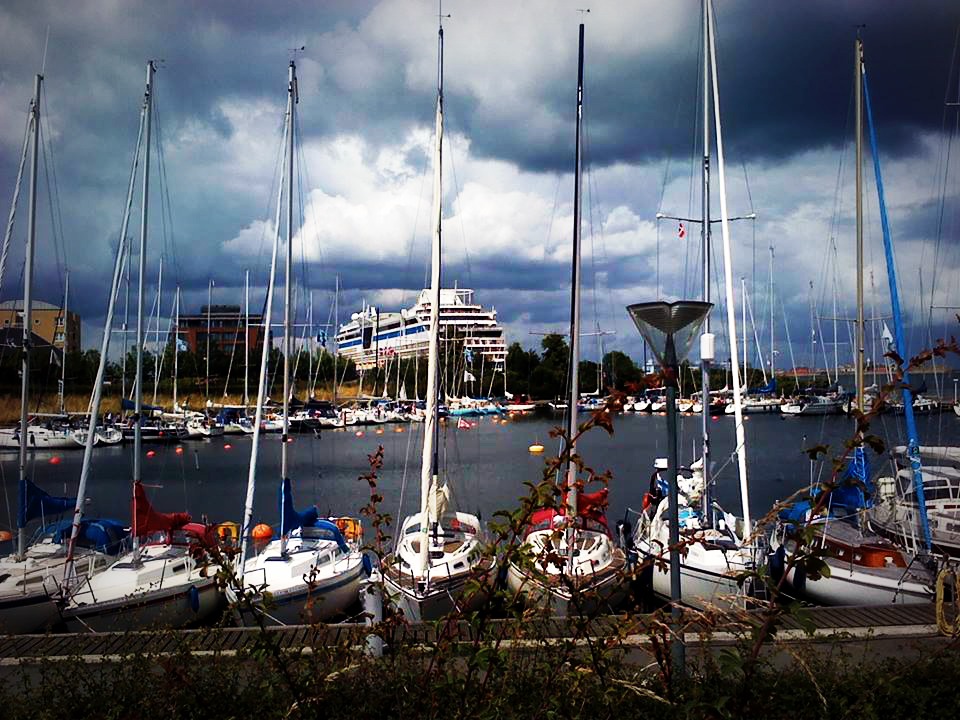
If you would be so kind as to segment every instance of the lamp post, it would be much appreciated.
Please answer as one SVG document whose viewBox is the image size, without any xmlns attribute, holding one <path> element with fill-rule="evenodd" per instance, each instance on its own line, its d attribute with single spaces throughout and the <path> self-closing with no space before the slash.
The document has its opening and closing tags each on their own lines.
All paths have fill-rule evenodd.
<svg viewBox="0 0 960 720">
<path fill-rule="evenodd" d="M 662 367 L 667 394 L 668 451 L 667 456 L 668 504 L 672 616 L 673 633 L 672 654 L 674 672 L 679 675 L 685 668 L 685 648 L 680 633 L 681 574 L 680 565 L 677 471 L 678 463 L 677 436 L 676 386 L 679 363 L 686 357 L 713 303 L 697 301 L 679 301 L 672 303 L 658 301 L 629 305 L 626 310 Z"/>
</svg>

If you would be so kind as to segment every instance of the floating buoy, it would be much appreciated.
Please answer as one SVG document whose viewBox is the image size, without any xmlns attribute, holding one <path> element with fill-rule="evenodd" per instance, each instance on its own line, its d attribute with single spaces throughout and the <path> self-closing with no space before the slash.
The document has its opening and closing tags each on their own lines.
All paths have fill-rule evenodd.
<svg viewBox="0 0 960 720">
<path fill-rule="evenodd" d="M 361 430 L 359 430 L 355 432 L 355 436 L 359 438 L 364 436 L 364 432 Z"/>
<path fill-rule="evenodd" d="M 175 449 L 175 453 L 178 455 L 182 455 L 184 451 L 183 447 L 178 445 Z"/>
<path fill-rule="evenodd" d="M 544 447 L 540 442 L 536 442 L 530 445 L 528 449 L 530 453 L 534 454 L 538 454 L 544 452 Z"/>
<path fill-rule="evenodd" d="M 719 417 L 715 415 L 711 417 L 713 421 L 718 421 L 719 419 Z"/>
<path fill-rule="evenodd" d="M 225 443 L 223 447 L 224 447 L 225 450 L 229 450 L 232 449 L 232 444 L 228 443 Z"/>
<path fill-rule="evenodd" d="M 254 526 L 251 532 L 251 536 L 255 541 L 264 542 L 269 541 L 273 535 L 272 527 L 267 524 L 261 523 Z"/>
<path fill-rule="evenodd" d="M 294 438 L 292 436 L 288 436 L 287 440 L 285 441 L 289 444 L 294 442 Z"/>
<path fill-rule="evenodd" d="M 404 428 L 401 426 L 397 426 L 394 428 L 394 432 L 396 433 L 400 433 L 404 432 Z"/>
<path fill-rule="evenodd" d="M 151 458 L 156 455 L 156 451 L 154 450 L 149 450 L 145 453 L 147 458 Z"/>
<path fill-rule="evenodd" d="M 6 530 L 0 530 L 0 542 L 12 541 L 13 537 L 13 532 Z"/>
<path fill-rule="evenodd" d="M 378 435 L 382 435 L 384 432 L 385 431 L 381 428 L 377 428 L 375 432 Z"/>
<path fill-rule="evenodd" d="M 500 421 L 500 424 L 504 425 L 509 424 L 509 420 L 505 418 Z"/>
<path fill-rule="evenodd" d="M 54 456 L 49 459 L 49 464 L 55 465 L 59 465 L 60 464 L 62 460 L 60 456 Z"/>
</svg>

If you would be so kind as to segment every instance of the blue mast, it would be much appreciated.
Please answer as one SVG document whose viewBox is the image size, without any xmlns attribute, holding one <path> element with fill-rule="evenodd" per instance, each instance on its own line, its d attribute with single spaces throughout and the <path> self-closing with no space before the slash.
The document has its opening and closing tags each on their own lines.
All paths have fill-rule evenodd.
<svg viewBox="0 0 960 720">
<path fill-rule="evenodd" d="M 862 77 L 870 140 L 877 187 L 883 238 L 895 333 L 895 348 L 898 355 L 903 359 L 907 358 L 894 257 L 890 230 L 884 195 L 875 127 L 873 121 L 865 68 Z M 911 465 L 926 553 L 931 553 L 932 540 L 927 513 L 916 423 L 913 408 L 913 394 L 910 388 L 909 372 L 904 368 L 902 379 L 902 395 L 908 439 L 907 456 Z"/>
</svg>

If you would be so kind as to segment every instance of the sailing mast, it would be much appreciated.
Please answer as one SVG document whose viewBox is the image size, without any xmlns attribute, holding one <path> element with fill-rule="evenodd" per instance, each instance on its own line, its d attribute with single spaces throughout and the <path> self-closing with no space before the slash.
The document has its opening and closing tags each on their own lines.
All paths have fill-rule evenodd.
<svg viewBox="0 0 960 720">
<path fill-rule="evenodd" d="M 288 444 L 289 432 L 290 378 L 292 280 L 293 202 L 293 171 L 295 124 L 294 107 L 297 102 L 296 71 L 295 61 L 291 59 L 289 67 L 288 90 L 288 113 L 289 131 L 287 139 L 287 232 L 286 239 L 283 336 L 283 411 L 281 441 L 281 481 L 284 482 L 289 476 Z M 286 553 L 286 532 L 281 532 L 281 556 Z"/>
<path fill-rule="evenodd" d="M 127 297 L 129 301 L 129 239 L 127 235 L 136 180 L 136 175 L 148 106 L 145 98 L 141 114 L 133 163 L 131 170 L 118 245 L 114 271 L 101 345 L 99 364 L 91 398 L 89 419 L 77 495 L 65 564 L 64 582 L 73 577 L 73 559 L 75 544 L 79 531 L 85 502 L 86 490 L 96 433 L 96 425 L 99 415 L 115 310 L 120 285 L 126 270 L 127 282 Z M 124 359 L 126 356 L 126 320 L 124 326 Z M 125 391 L 121 397 L 126 398 Z"/>
<path fill-rule="evenodd" d="M 438 509 L 435 495 L 439 488 L 439 474 L 438 447 L 439 443 L 438 398 L 439 389 L 438 380 L 440 322 L 442 213 L 442 148 L 443 126 L 443 14 L 439 16 L 437 76 L 438 80 L 435 131 L 433 190 L 433 239 L 431 253 L 430 322 L 424 438 L 421 467 L 421 482 L 420 565 L 426 585 L 424 591 L 429 590 L 429 527 L 431 522 L 438 522 Z"/>
<path fill-rule="evenodd" d="M 751 533 L 747 477 L 745 432 L 743 421 L 739 362 L 737 346 L 736 323 L 733 292 L 732 257 L 729 229 L 729 219 L 726 196 L 722 132 L 720 118 L 719 95 L 716 60 L 715 34 L 711 0 L 706 0 L 710 57 L 718 166 L 718 176 L 724 261 L 724 276 L 726 292 L 726 309 L 731 361 L 731 372 L 734 395 L 736 450 L 738 465 L 742 509 L 744 525 L 743 539 L 747 539 Z"/>
<path fill-rule="evenodd" d="M 245 409 L 249 404 L 248 382 L 249 378 L 249 334 L 250 330 L 249 313 L 249 269 L 245 270 L 245 296 L 244 313 L 245 331 L 244 354 L 244 387 L 243 402 Z"/>
<path fill-rule="evenodd" d="M 61 315 L 62 320 L 63 340 L 61 359 L 61 377 L 59 383 L 59 414 L 65 415 L 65 390 L 67 349 L 68 335 L 68 313 L 69 291 L 69 271 L 67 270 L 65 274 L 64 303 Z"/>
<path fill-rule="evenodd" d="M 177 390 L 179 343 L 179 331 L 180 295 L 180 287 L 177 286 L 175 294 L 175 330 L 173 346 L 174 351 L 173 356 L 174 369 L 173 374 L 173 412 L 177 413 Z"/>
<path fill-rule="evenodd" d="M 282 207 L 283 184 L 281 180 L 277 192 L 277 204 L 275 220 L 273 225 L 275 229 L 263 322 L 263 339 L 251 446 L 251 451 L 245 499 L 243 523 L 241 527 L 241 550 L 236 562 L 239 575 L 242 579 L 245 569 L 245 561 L 253 517 L 253 507 L 260 434 L 266 390 L 270 350 L 270 325 L 272 316 Z M 288 101 L 287 120 L 284 124 L 284 133 L 283 144 L 287 139 L 287 134 L 292 132 L 292 106 Z M 285 459 L 287 442 L 283 442 L 281 451 Z M 286 163 L 287 156 L 286 152 L 281 163 Z M 281 166 L 281 177 L 285 170 Z"/>
<path fill-rule="evenodd" d="M 36 229 L 39 129 L 40 117 L 40 95 L 43 76 L 39 74 L 35 76 L 35 92 L 31 107 L 31 125 L 32 139 L 28 215 L 28 232 L 24 271 L 24 290 L 23 309 L 21 403 L 19 449 L 19 482 L 21 503 L 25 503 L 27 476 L 27 450 L 29 442 L 28 423 L 30 356 L 32 328 L 32 286 L 33 282 Z M 24 514 L 25 508 L 21 507 L 18 513 L 17 560 L 23 560 L 26 547 L 26 530 L 20 516 Z"/>
<path fill-rule="evenodd" d="M 337 405 L 338 373 L 338 362 L 339 346 L 336 338 L 339 333 L 339 317 L 338 313 L 339 287 L 339 277 L 338 273 L 335 277 L 334 317 L 334 324 L 335 332 L 334 336 L 333 369 L 333 378 L 332 403 L 335 410 Z"/>
<path fill-rule="evenodd" d="M 709 27 L 707 2 L 703 3 L 703 124 L 702 195 L 702 300 L 710 303 L 710 279 L 711 275 L 710 248 L 711 234 L 710 211 L 710 126 Z M 703 505 L 708 527 L 713 527 L 713 512 L 710 500 L 711 492 L 711 469 L 709 431 L 711 409 L 710 382 L 710 362 L 712 361 L 714 337 L 710 330 L 710 312 L 705 317 L 701 339 L 701 448 L 703 487 Z"/>
<path fill-rule="evenodd" d="M 855 342 L 855 366 L 856 406 L 859 411 L 865 412 L 864 397 L 864 353 L 865 349 L 864 332 L 863 271 L 864 260 L 863 253 L 862 163 L 863 107 L 863 85 L 862 44 L 858 33 L 855 43 L 855 75 L 856 81 L 855 108 L 856 200 L 856 295 L 857 312 Z"/>
<path fill-rule="evenodd" d="M 572 575 L 574 562 L 573 553 L 573 535 L 574 529 L 570 523 L 577 517 L 576 465 L 573 461 L 575 450 L 575 438 L 578 431 L 577 408 L 579 393 L 579 381 L 578 372 L 580 345 L 580 256 L 581 222 L 582 122 L 584 47 L 584 23 L 579 24 L 578 67 L 576 114 L 575 167 L 572 267 L 571 277 L 570 363 L 568 383 L 569 388 L 568 411 L 568 459 L 566 475 L 566 513 L 569 521 L 565 530 L 567 551 L 567 571 Z"/>
<path fill-rule="evenodd" d="M 140 484 L 142 477 L 142 409 L 143 383 L 144 295 L 146 260 L 146 247 L 148 231 L 148 211 L 152 101 L 152 85 L 155 68 L 153 60 L 147 62 L 144 108 L 145 116 L 143 181 L 140 236 L 137 308 L 135 397 L 134 416 L 135 423 L 134 434 L 133 483 L 133 521 L 136 522 L 136 487 Z M 133 543 L 134 562 L 139 562 L 139 539 L 134 532 Z"/>
</svg>

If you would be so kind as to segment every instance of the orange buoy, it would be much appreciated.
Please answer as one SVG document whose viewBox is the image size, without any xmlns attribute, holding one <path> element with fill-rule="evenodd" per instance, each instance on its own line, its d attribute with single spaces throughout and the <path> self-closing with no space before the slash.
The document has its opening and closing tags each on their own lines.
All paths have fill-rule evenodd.
<svg viewBox="0 0 960 720">
<path fill-rule="evenodd" d="M 251 536 L 255 541 L 262 542 L 269 541 L 273 535 L 272 527 L 267 524 L 261 523 L 254 526 L 251 532 Z"/>
<path fill-rule="evenodd" d="M 355 436 L 359 438 L 364 436 L 364 432 L 361 430 L 359 430 L 355 432 Z"/>
<path fill-rule="evenodd" d="M 228 443 L 227 443 L 223 446 L 225 450 L 229 450 L 232 449 L 232 444 Z"/>
<path fill-rule="evenodd" d="M 383 429 L 378 427 L 375 432 L 377 435 L 381 435 L 384 433 Z"/>
<path fill-rule="evenodd" d="M 395 433 L 400 433 L 404 432 L 404 428 L 401 426 L 396 426 L 394 430 Z"/>
<path fill-rule="evenodd" d="M 54 456 L 49 459 L 49 464 L 55 465 L 59 465 L 60 464 L 62 460 L 60 456 Z"/>
<path fill-rule="evenodd" d="M 528 449 L 530 453 L 534 454 L 538 454 L 544 452 L 544 447 L 540 442 L 536 442 L 530 445 Z"/>
<path fill-rule="evenodd" d="M 156 455 L 156 451 L 154 450 L 150 450 L 146 452 L 146 456 L 147 458 L 151 458 L 155 456 Z"/>
<path fill-rule="evenodd" d="M 13 532 L 6 530 L 0 530 L 0 542 L 12 541 L 13 537 Z"/>
<path fill-rule="evenodd" d="M 292 436 L 288 436 L 287 440 L 285 441 L 289 444 L 294 442 L 294 438 Z"/>
<path fill-rule="evenodd" d="M 184 451 L 183 447 L 178 445 L 175 449 L 175 453 L 178 455 L 182 455 Z"/>
</svg>

